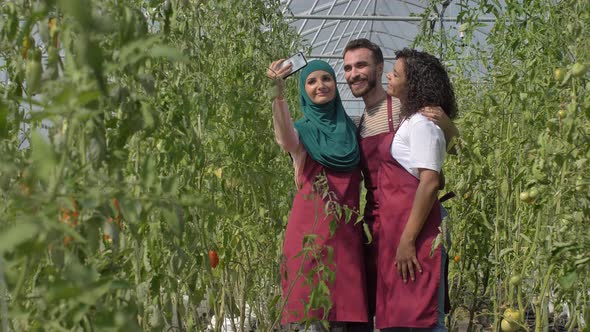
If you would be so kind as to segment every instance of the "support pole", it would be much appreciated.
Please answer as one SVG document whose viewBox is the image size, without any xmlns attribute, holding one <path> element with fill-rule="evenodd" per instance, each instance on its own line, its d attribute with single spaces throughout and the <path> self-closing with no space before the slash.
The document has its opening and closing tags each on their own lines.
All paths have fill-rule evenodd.
<svg viewBox="0 0 590 332">
<path fill-rule="evenodd" d="M 293 15 L 291 16 L 285 16 L 286 19 L 292 19 L 297 20 L 301 19 L 310 20 L 331 20 L 352 21 L 356 20 L 373 21 L 387 21 L 410 22 L 419 22 L 423 20 L 423 18 L 418 16 L 378 16 L 356 15 Z M 440 18 L 433 16 L 427 20 L 436 21 L 441 20 L 449 22 L 457 22 L 458 18 L 456 17 L 449 17 L 449 16 Z M 495 22 L 496 18 L 487 17 L 477 18 L 477 22 Z"/>
</svg>

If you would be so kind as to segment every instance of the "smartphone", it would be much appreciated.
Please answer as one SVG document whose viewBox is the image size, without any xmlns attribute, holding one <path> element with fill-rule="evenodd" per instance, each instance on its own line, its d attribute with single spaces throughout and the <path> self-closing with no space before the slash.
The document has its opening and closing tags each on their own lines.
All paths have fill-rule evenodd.
<svg viewBox="0 0 590 332">
<path fill-rule="evenodd" d="M 280 68 L 282 68 L 290 63 L 292 66 L 291 72 L 284 77 L 284 79 L 294 74 L 298 71 L 305 67 L 307 65 L 307 61 L 305 57 L 302 52 L 299 52 L 287 59 L 281 63 Z"/>
</svg>

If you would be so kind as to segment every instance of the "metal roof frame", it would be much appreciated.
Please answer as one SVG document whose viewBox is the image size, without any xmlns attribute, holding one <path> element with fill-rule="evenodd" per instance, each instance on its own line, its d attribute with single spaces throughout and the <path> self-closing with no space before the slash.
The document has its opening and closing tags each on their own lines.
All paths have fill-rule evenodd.
<svg viewBox="0 0 590 332">
<path fill-rule="evenodd" d="M 394 51 L 411 45 L 420 28 L 420 23 L 424 20 L 422 15 L 432 2 L 428 0 L 282 0 L 284 18 L 310 47 L 310 51 L 306 56 L 310 59 L 323 59 L 332 65 L 336 73 L 337 82 L 346 110 L 353 115 L 358 115 L 364 107 L 361 99 L 355 99 L 348 88 L 343 73 L 343 50 L 349 41 L 358 38 L 367 38 L 380 45 L 384 53 L 385 71 L 389 71 L 393 65 Z M 431 28 L 456 31 L 458 37 L 458 29 L 460 23 L 457 16 L 466 2 L 448 0 L 441 3 L 435 14 L 427 19 L 433 23 Z M 483 23 L 494 22 L 494 18 L 484 17 L 476 20 Z M 476 28 L 478 34 L 484 35 L 486 28 Z M 385 76 L 380 82 L 386 83 Z"/>
</svg>

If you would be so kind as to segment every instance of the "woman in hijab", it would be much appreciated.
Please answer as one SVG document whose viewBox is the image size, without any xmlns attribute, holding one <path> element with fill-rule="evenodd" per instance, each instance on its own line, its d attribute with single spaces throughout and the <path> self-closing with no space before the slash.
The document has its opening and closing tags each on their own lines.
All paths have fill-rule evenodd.
<svg viewBox="0 0 590 332">
<path fill-rule="evenodd" d="M 290 330 L 326 331 L 319 320 L 329 321 L 330 331 L 347 331 L 346 322 L 367 322 L 367 315 L 362 236 L 362 227 L 356 223 L 359 200 L 360 174 L 358 166 L 360 159 L 355 126 L 344 110 L 337 87 L 334 69 L 327 63 L 320 60 L 311 61 L 301 70 L 299 83 L 301 109 L 304 117 L 293 123 L 288 105 L 283 98 L 282 78 L 291 71 L 291 64 L 281 67 L 283 59 L 272 62 L 267 73 L 269 77 L 277 79 L 278 93 L 272 104 L 276 142 L 291 155 L 293 161 L 297 191 L 288 221 L 283 248 L 284 259 L 281 270 L 284 304 L 282 322 Z M 331 301 L 321 301 L 322 295 Z"/>
</svg>

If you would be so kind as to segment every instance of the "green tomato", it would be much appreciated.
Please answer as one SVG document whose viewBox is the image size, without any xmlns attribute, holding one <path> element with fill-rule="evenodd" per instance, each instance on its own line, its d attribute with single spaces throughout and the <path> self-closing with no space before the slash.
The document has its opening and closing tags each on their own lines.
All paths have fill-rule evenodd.
<svg viewBox="0 0 590 332">
<path fill-rule="evenodd" d="M 529 192 L 529 197 L 533 199 L 534 199 L 538 196 L 539 192 L 537 188 L 532 188 Z"/>
<path fill-rule="evenodd" d="M 157 151 L 160 152 L 165 152 L 164 143 L 164 141 L 160 139 L 158 139 L 156 146 Z"/>
<path fill-rule="evenodd" d="M 560 81 L 564 80 L 565 74 L 564 70 L 560 68 L 556 68 L 554 72 L 554 74 L 555 80 Z"/>
<path fill-rule="evenodd" d="M 505 310 L 504 314 L 504 318 L 510 322 L 514 323 L 515 322 L 520 322 L 522 317 L 520 311 L 511 309 L 512 308 L 509 308 Z"/>
<path fill-rule="evenodd" d="M 584 188 L 584 182 L 582 178 L 580 177 L 579 176 L 576 180 L 575 185 L 575 190 L 578 192 L 582 192 Z"/>
<path fill-rule="evenodd" d="M 510 278 L 509 283 L 512 285 L 516 285 L 520 284 L 521 279 L 520 275 L 515 275 Z"/>
<path fill-rule="evenodd" d="M 518 330 L 518 325 L 510 322 L 504 319 L 502 319 L 501 324 L 501 330 L 504 332 L 514 332 Z"/>
<path fill-rule="evenodd" d="M 571 71 L 573 76 L 577 77 L 581 77 L 584 75 L 588 68 L 589 67 L 585 65 L 580 63 L 575 63 L 572 68 Z"/>
<path fill-rule="evenodd" d="M 40 88 L 42 75 L 43 70 L 40 62 L 34 59 L 27 60 L 25 71 L 27 86 L 27 91 L 31 94 L 37 93 Z"/>
</svg>

